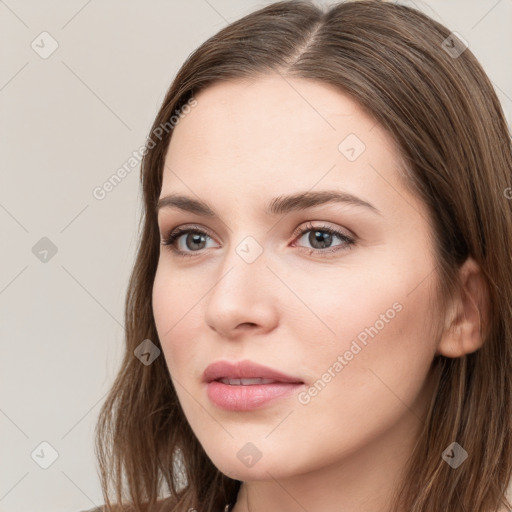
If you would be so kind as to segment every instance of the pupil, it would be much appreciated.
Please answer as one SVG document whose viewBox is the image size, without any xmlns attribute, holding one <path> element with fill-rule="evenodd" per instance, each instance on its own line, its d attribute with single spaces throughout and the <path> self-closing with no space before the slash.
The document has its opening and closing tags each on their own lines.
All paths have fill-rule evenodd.
<svg viewBox="0 0 512 512">
<path fill-rule="evenodd" d="M 197 249 L 197 247 L 191 247 L 191 245 L 189 243 L 190 238 L 194 239 L 193 240 L 192 244 L 199 244 L 202 242 L 204 242 L 204 236 L 200 234 L 189 234 L 189 236 L 187 236 L 187 240 L 186 244 L 188 249 Z"/>
<path fill-rule="evenodd" d="M 322 248 L 326 247 L 331 244 L 329 243 L 332 236 L 328 233 L 320 231 L 313 231 L 315 232 L 311 232 L 310 239 L 310 243 L 316 248 Z M 316 243 L 320 243 L 320 247 L 315 247 Z"/>
</svg>

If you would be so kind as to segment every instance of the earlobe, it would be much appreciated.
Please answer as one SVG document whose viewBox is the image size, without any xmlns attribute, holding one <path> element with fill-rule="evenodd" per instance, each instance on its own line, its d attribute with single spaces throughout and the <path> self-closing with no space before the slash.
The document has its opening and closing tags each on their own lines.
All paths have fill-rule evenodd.
<svg viewBox="0 0 512 512">
<path fill-rule="evenodd" d="M 460 286 L 457 298 L 453 300 L 450 309 L 446 315 L 445 329 L 441 336 L 438 345 L 437 353 L 446 357 L 455 358 L 477 351 L 485 341 L 488 322 L 489 296 L 487 282 L 479 266 L 470 256 L 459 269 L 459 280 Z"/>
</svg>

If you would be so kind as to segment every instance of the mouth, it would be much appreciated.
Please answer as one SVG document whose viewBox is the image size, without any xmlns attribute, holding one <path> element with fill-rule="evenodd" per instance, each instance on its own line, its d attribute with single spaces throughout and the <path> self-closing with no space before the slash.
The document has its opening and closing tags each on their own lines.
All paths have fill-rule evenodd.
<svg viewBox="0 0 512 512">
<path fill-rule="evenodd" d="M 232 378 L 222 378 L 214 380 L 217 382 L 220 382 L 227 385 L 238 386 L 248 386 L 266 384 L 270 384 L 277 383 L 280 382 L 272 379 L 260 378 L 244 378 L 240 379 Z"/>
<path fill-rule="evenodd" d="M 221 409 L 229 411 L 249 411 L 261 408 L 268 405 L 278 400 L 283 400 L 304 388 L 304 383 L 279 382 L 244 384 L 240 383 L 230 384 L 231 379 L 222 379 L 212 381 L 207 384 L 206 393 L 211 403 Z M 262 381 L 265 379 L 248 379 Z"/>
<path fill-rule="evenodd" d="M 203 375 L 203 380 L 206 384 L 207 396 L 212 403 L 219 408 L 230 411 L 248 411 L 260 408 L 278 399 L 285 399 L 305 386 L 304 382 L 300 378 L 289 375 L 251 361 L 245 361 L 232 363 L 227 361 L 218 361 L 208 366 Z"/>
<path fill-rule="evenodd" d="M 298 377 L 292 376 L 264 365 L 248 360 L 231 362 L 220 360 L 209 365 L 205 370 L 203 374 L 203 382 L 221 381 L 223 383 L 229 385 L 241 385 L 245 386 L 266 384 L 279 383 L 305 383 Z"/>
</svg>

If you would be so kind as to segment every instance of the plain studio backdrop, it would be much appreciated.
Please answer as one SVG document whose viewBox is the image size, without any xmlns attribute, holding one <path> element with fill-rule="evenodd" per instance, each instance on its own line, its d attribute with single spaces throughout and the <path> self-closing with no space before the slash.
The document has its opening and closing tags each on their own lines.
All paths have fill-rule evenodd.
<svg viewBox="0 0 512 512">
<path fill-rule="evenodd" d="M 0 112 L 0 228 L 2 234 L 0 276 L 0 379 L 0 512 L 77 512 L 103 503 L 93 449 L 93 429 L 102 402 L 112 382 L 122 354 L 124 297 L 133 260 L 141 202 L 138 161 L 129 159 L 142 147 L 165 93 L 181 64 L 196 47 L 229 23 L 271 2 L 251 0 L 154 0 L 150 2 L 139 0 L 70 0 L 64 1 L 0 0 Z M 463 36 L 491 79 L 511 125 L 512 117 L 512 0 L 404 0 L 404 4 L 414 6 Z M 104 185 L 123 165 L 128 172 L 114 188 Z"/>
</svg>

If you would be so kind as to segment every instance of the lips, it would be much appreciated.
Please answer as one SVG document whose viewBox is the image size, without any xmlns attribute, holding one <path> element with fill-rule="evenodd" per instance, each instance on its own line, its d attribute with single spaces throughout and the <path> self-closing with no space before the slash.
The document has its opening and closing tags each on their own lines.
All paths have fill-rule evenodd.
<svg viewBox="0 0 512 512">
<path fill-rule="evenodd" d="M 240 379 L 226 378 L 217 379 L 217 381 L 227 385 L 250 385 L 269 384 L 279 382 L 273 379 L 253 378 L 244 378 Z"/>
<path fill-rule="evenodd" d="M 226 384 L 237 386 L 261 385 L 275 383 L 304 383 L 300 378 L 286 374 L 263 365 L 247 360 L 234 362 L 224 361 L 218 361 L 211 364 L 206 368 L 203 374 L 203 382 L 219 381 Z"/>
<path fill-rule="evenodd" d="M 203 381 L 205 385 L 206 394 L 211 403 L 223 410 L 235 412 L 248 412 L 268 406 L 279 398 L 283 400 L 297 392 L 304 387 L 304 383 L 300 378 L 292 376 L 248 360 L 235 362 L 218 361 L 208 366 L 203 373 Z"/>
</svg>

